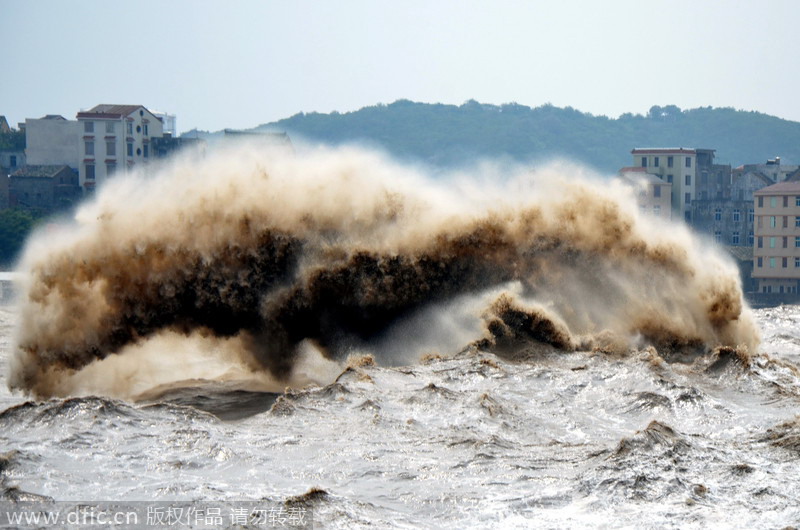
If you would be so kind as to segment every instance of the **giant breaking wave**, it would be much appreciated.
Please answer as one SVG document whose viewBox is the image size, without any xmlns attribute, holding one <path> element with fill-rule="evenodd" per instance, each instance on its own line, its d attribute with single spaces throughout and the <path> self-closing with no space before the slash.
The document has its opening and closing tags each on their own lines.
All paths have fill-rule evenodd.
<svg viewBox="0 0 800 530">
<path fill-rule="evenodd" d="M 706 350 L 719 346 L 755 349 L 759 339 L 749 311 L 743 301 L 736 267 L 711 246 L 696 239 L 684 228 L 642 217 L 628 188 L 573 167 L 555 164 L 534 170 L 486 164 L 467 174 L 433 177 L 358 149 L 310 149 L 301 155 L 268 152 L 246 145 L 198 158 L 187 157 L 153 173 L 115 178 L 77 212 L 68 229 L 43 231 L 30 240 L 20 266 L 28 278 L 21 300 L 21 318 L 9 385 L 42 396 L 100 393 L 132 398 L 149 387 L 181 379 L 251 379 L 266 387 L 304 383 L 312 372 L 353 352 L 386 353 L 386 362 L 410 361 L 409 356 L 469 344 L 500 351 L 521 343 L 545 343 L 564 350 L 643 347 Z"/>
</svg>

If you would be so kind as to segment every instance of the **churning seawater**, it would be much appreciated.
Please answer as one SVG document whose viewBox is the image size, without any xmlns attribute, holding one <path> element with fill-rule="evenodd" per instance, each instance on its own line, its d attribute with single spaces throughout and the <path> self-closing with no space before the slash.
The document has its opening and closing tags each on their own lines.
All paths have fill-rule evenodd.
<svg viewBox="0 0 800 530">
<path fill-rule="evenodd" d="M 80 210 L 69 228 L 36 235 L 19 265 L 27 279 L 16 306 L 0 308 L 2 375 L 0 382 L 0 489 L 4 501 L 263 501 L 302 504 L 312 511 L 315 527 L 500 528 L 628 527 L 725 528 L 780 527 L 800 523 L 799 307 L 750 310 L 743 301 L 737 270 L 723 254 L 682 227 L 642 218 L 628 191 L 573 168 L 557 166 L 535 171 L 490 166 L 442 185 L 373 154 L 347 150 L 264 156 L 250 147 L 199 160 L 178 162 L 155 175 L 117 179 Z"/>
<path fill-rule="evenodd" d="M 400 527 L 482 527 L 779 528 L 800 522 L 800 424 L 796 415 L 800 399 L 800 380 L 795 363 L 800 353 L 800 306 L 755 311 L 765 335 L 761 350 L 748 367 L 731 358 L 699 363 L 655 363 L 646 352 L 621 358 L 606 354 L 545 352 L 514 362 L 474 350 L 405 367 L 383 367 L 357 362 L 331 384 L 275 395 L 242 391 L 208 383 L 145 405 L 96 397 L 56 399 L 33 403 L 8 393 L 4 371 L 0 397 L 5 412 L 0 413 L 1 478 L 5 498 L 28 499 L 26 492 L 62 500 L 284 500 L 318 488 L 326 491 L 311 503 L 316 528 Z M 7 360 L 14 314 L 7 308 L 0 310 L 3 361 Z"/>
</svg>

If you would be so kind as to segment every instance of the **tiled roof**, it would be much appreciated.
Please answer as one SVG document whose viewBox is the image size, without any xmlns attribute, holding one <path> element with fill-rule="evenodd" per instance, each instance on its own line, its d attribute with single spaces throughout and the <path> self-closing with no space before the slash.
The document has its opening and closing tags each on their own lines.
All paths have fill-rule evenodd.
<svg viewBox="0 0 800 530">
<path fill-rule="evenodd" d="M 13 177 L 31 177 L 44 178 L 53 177 L 65 168 L 69 168 L 69 166 L 63 165 L 26 165 L 10 175 Z"/>
<path fill-rule="evenodd" d="M 752 246 L 729 246 L 725 248 L 733 257 L 739 261 L 752 261 L 754 252 Z"/>
<path fill-rule="evenodd" d="M 795 193 L 800 194 L 800 181 L 785 181 L 760 189 L 753 194 L 758 195 L 765 195 L 780 194 Z"/>
<path fill-rule="evenodd" d="M 119 119 L 127 116 L 142 108 L 147 109 L 141 105 L 127 105 L 105 104 L 100 104 L 87 111 L 82 111 L 77 114 L 77 118 L 90 118 L 94 117 L 101 118 L 114 118 Z"/>
</svg>

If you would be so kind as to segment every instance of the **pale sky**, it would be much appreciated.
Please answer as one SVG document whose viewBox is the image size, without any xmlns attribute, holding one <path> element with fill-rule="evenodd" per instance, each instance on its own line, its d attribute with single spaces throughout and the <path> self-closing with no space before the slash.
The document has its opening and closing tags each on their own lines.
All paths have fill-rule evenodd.
<svg viewBox="0 0 800 530">
<path fill-rule="evenodd" d="M 674 104 L 684 109 L 707 106 L 753 110 L 800 122 L 800 0 L 584 0 L 525 1 L 349 0 L 149 0 L 130 2 L 99 0 L 0 0 L 0 37 L 3 41 L 0 111 L 11 124 L 53 113 L 74 119 L 77 112 L 101 103 L 146 105 L 149 109 L 177 114 L 178 130 L 252 127 L 303 112 L 345 112 L 398 99 L 458 105 L 470 99 L 493 104 L 514 102 L 532 107 L 546 103 L 615 118 L 625 112 L 646 113 L 651 106 Z"/>
</svg>

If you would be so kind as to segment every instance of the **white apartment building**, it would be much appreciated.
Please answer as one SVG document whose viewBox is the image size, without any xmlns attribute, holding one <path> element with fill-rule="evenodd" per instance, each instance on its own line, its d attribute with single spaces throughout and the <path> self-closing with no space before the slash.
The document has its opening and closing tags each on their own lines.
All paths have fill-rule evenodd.
<svg viewBox="0 0 800 530">
<path fill-rule="evenodd" d="M 755 203 L 754 207 L 755 219 L 754 264 L 752 276 L 756 280 L 758 292 L 765 293 L 798 293 L 800 286 L 800 181 L 788 181 L 769 186 L 754 193 Z"/>
<path fill-rule="evenodd" d="M 84 192 L 90 192 L 118 171 L 126 172 L 147 161 L 152 157 L 151 140 L 163 136 L 162 120 L 142 105 L 113 105 L 103 104 L 77 114 L 79 146 L 79 182 Z"/>
<path fill-rule="evenodd" d="M 636 148 L 631 151 L 633 158 L 633 166 L 645 168 L 648 174 L 656 175 L 671 186 L 671 202 L 674 219 L 684 219 L 691 222 L 691 201 L 696 198 L 696 180 L 697 150 L 689 148 Z"/>
</svg>

